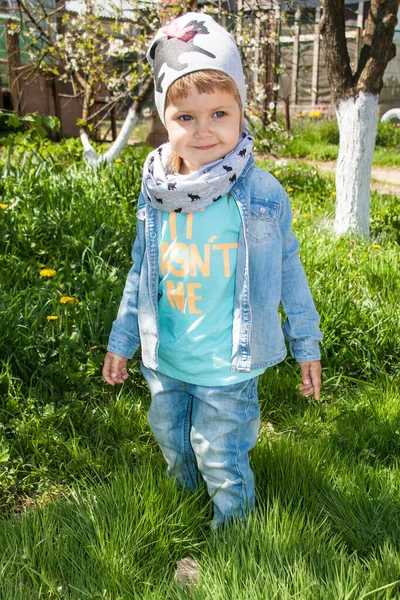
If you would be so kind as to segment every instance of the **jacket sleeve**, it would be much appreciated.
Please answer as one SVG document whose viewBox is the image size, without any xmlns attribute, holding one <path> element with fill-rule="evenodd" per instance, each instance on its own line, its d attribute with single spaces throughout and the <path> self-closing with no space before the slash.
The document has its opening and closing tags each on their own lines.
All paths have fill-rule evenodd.
<svg viewBox="0 0 400 600">
<path fill-rule="evenodd" d="M 319 316 L 316 310 L 306 276 L 299 257 L 299 242 L 291 230 L 292 217 L 290 204 L 286 193 L 282 188 L 283 200 L 281 206 L 280 225 L 282 244 L 282 280 L 281 301 L 286 317 L 284 325 L 284 334 L 290 345 L 291 353 L 298 362 L 316 360 L 320 359 L 319 343 L 322 337 L 319 327 Z"/>
<path fill-rule="evenodd" d="M 138 300 L 140 275 L 145 249 L 145 209 L 139 200 L 136 228 L 136 236 L 132 251 L 133 264 L 128 274 L 125 285 L 123 294 L 119 308 L 117 317 L 113 324 L 108 342 L 107 350 L 126 358 L 131 358 L 140 345 L 140 339 L 138 323 Z"/>
</svg>

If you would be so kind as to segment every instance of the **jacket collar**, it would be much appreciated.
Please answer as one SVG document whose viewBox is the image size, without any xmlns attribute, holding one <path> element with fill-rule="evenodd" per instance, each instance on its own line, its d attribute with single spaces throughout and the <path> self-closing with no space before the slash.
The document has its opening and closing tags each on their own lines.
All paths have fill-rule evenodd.
<svg viewBox="0 0 400 600">
<path fill-rule="evenodd" d="M 248 160 L 239 178 L 240 179 L 246 176 L 251 167 L 254 165 L 255 161 L 253 155 L 251 155 Z"/>
</svg>

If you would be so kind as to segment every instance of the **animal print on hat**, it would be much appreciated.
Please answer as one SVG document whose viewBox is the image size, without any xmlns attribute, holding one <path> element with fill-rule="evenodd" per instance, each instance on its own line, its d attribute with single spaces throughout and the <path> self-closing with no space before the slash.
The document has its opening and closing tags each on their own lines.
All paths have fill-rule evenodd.
<svg viewBox="0 0 400 600">
<path fill-rule="evenodd" d="M 187 13 L 160 29 L 151 43 L 147 57 L 154 70 L 155 84 L 155 101 L 160 118 L 165 125 L 164 115 L 167 91 L 171 84 L 177 79 L 191 72 L 202 70 L 214 70 L 223 72 L 232 78 L 237 87 L 243 107 L 246 99 L 246 86 L 239 51 L 233 38 L 228 32 L 215 22 L 211 16 L 203 13 Z"/>
</svg>

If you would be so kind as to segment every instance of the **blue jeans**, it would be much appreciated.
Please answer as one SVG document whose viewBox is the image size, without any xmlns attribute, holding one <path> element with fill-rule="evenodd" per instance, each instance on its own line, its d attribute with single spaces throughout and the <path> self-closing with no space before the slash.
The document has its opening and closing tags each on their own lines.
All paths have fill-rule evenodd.
<svg viewBox="0 0 400 600">
<path fill-rule="evenodd" d="M 167 473 L 174 478 L 183 486 L 194 489 L 198 483 L 198 473 L 200 472 L 207 486 L 208 492 L 214 504 L 214 516 L 211 526 L 217 527 L 234 516 L 242 518 L 254 508 L 255 497 L 254 488 L 254 477 L 249 462 L 248 452 L 254 447 L 259 429 L 260 415 L 257 392 L 258 377 L 237 384 L 217 387 L 208 387 L 186 383 L 169 377 L 157 371 L 151 370 L 142 365 L 142 372 L 149 386 L 152 399 L 148 415 L 149 424 L 168 464 Z"/>
</svg>

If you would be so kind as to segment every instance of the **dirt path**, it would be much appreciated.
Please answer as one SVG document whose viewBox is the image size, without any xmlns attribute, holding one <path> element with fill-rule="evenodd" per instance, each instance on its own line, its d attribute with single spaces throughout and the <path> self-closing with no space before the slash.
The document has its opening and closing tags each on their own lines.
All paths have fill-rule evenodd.
<svg viewBox="0 0 400 600">
<path fill-rule="evenodd" d="M 400 169 L 395 167 L 372 167 L 372 174 L 371 189 L 383 194 L 387 194 L 398 195 L 400 198 Z M 275 162 L 281 164 L 285 164 L 289 162 L 301 162 L 316 166 L 322 172 L 330 173 L 334 174 L 336 169 L 336 161 L 317 162 L 303 159 L 280 159 Z M 267 160 L 274 160 L 274 158 L 269 156 Z"/>
<path fill-rule="evenodd" d="M 400 195 L 400 169 L 393 167 L 372 167 L 372 174 L 371 189 L 375 190 L 383 194 L 389 194 Z M 327 162 L 311 163 L 313 164 L 317 164 L 318 168 L 322 171 L 334 173 L 336 169 L 336 160 Z"/>
</svg>

